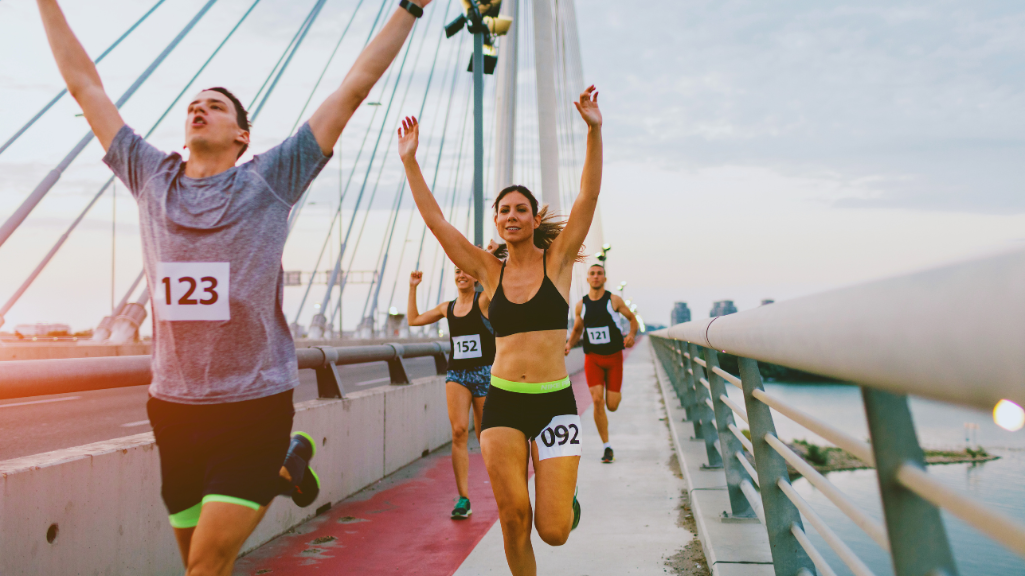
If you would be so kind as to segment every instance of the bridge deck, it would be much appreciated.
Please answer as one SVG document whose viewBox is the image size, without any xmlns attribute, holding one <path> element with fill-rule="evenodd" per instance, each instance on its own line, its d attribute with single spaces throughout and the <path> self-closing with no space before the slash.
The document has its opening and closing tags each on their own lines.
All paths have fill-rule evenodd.
<svg viewBox="0 0 1025 576">
<path fill-rule="evenodd" d="M 458 522 L 447 519 L 455 494 L 448 451 L 437 451 L 337 505 L 320 516 L 238 560 L 235 575 L 315 573 L 394 574 L 477 576 L 487 574 L 508 574 L 495 507 L 479 450 L 474 442 L 471 455 L 470 488 L 474 512 L 470 520 Z M 665 564 L 674 556 L 681 574 L 695 574 L 693 560 L 683 566 L 681 550 L 694 536 L 680 525 L 680 501 L 685 484 L 672 466 L 673 452 L 649 347 L 644 339 L 626 358 L 622 406 L 611 418 L 611 434 L 618 461 L 611 465 L 600 464 L 601 444 L 591 414 L 591 404 L 582 372 L 572 376 L 584 424 L 584 451 L 579 474 L 580 500 L 584 509 L 581 524 L 564 547 L 550 548 L 535 536 L 534 543 L 540 573 L 567 575 L 663 575 L 674 571 Z"/>
</svg>

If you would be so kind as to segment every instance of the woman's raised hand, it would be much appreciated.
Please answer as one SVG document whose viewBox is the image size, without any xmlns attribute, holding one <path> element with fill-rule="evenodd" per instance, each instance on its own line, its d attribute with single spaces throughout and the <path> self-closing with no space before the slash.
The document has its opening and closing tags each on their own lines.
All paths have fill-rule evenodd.
<svg viewBox="0 0 1025 576">
<path fill-rule="evenodd" d="M 418 145 L 418 136 L 419 128 L 417 119 L 411 116 L 403 119 L 398 130 L 399 141 L 398 146 L 400 157 L 403 161 L 410 160 L 415 160 L 415 155 Z"/>
<path fill-rule="evenodd" d="M 422 271 L 413 271 L 410 276 L 409 283 L 411 287 L 416 287 L 421 283 L 422 279 Z"/>
<path fill-rule="evenodd" d="M 585 122 L 592 128 L 599 128 L 602 124 L 602 116 L 597 101 L 598 92 L 593 84 L 580 94 L 579 101 L 573 103 Z"/>
</svg>

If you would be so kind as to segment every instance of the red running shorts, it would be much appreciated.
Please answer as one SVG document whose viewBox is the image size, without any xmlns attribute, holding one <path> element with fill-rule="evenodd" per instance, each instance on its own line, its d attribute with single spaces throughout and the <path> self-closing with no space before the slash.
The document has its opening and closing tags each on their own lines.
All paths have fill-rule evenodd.
<svg viewBox="0 0 1025 576">
<path fill-rule="evenodd" d="M 589 387 L 604 385 L 607 391 L 620 392 L 622 383 L 623 371 L 623 351 L 611 355 L 585 354 L 585 363 L 584 368 L 587 381 Z"/>
</svg>

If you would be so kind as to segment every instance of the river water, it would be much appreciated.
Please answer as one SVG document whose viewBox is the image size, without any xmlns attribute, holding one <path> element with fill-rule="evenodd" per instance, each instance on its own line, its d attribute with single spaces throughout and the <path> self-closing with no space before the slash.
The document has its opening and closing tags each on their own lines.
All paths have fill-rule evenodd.
<svg viewBox="0 0 1025 576">
<path fill-rule="evenodd" d="M 1025 430 L 1010 433 L 996 426 L 990 413 L 912 397 L 909 403 L 921 446 L 936 449 L 965 447 L 965 422 L 978 425 L 974 440 L 992 454 L 1000 456 L 999 460 L 978 464 L 953 464 L 929 466 L 927 471 L 946 485 L 1020 521 L 1025 521 Z M 790 404 L 859 438 L 869 438 L 859 388 L 851 385 L 766 383 L 766 391 L 784 400 Z M 1025 561 L 948 513 L 942 512 L 946 528 L 961 575 L 982 576 L 1025 576 Z M 799 477 L 793 485 L 823 519 L 852 549 L 877 576 L 892 576 L 893 572 L 889 556 L 805 479 Z M 830 473 L 826 476 L 863 511 L 882 521 L 882 509 L 874 469 Z M 829 443 L 779 414 L 773 412 L 778 435 L 785 440 L 803 439 L 824 445 Z M 839 576 L 852 574 L 806 520 L 805 531 Z M 727 386 L 730 397 L 743 404 L 743 395 L 732 386 Z"/>
</svg>

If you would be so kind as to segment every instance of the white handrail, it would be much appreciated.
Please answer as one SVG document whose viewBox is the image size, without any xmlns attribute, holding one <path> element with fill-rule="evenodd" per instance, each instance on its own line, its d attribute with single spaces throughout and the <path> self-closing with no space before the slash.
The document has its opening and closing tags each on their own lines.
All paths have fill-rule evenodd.
<svg viewBox="0 0 1025 576">
<path fill-rule="evenodd" d="M 718 367 L 714 367 L 712 370 L 714 373 L 720 376 L 725 380 L 739 389 L 743 390 L 742 382 L 741 379 Z"/>
<path fill-rule="evenodd" d="M 889 541 L 884 526 L 856 507 L 838 488 L 773 435 L 765 434 L 765 441 L 801 474 L 882 548 L 889 552 L 890 548 Z"/>
<path fill-rule="evenodd" d="M 754 454 L 753 445 L 742 433 L 736 426 L 735 424 L 729 424 L 728 429 L 734 434 L 744 447 L 749 452 L 753 455 Z"/>
<path fill-rule="evenodd" d="M 751 507 L 764 527 L 766 524 L 765 514 L 762 501 L 760 495 L 749 480 L 745 478 L 740 484 L 741 490 L 747 499 Z"/>
<path fill-rule="evenodd" d="M 752 466 L 745 456 L 743 452 L 738 451 L 734 453 L 738 460 L 748 473 L 750 477 L 755 484 L 760 487 L 760 484 L 756 470 Z"/>
<path fill-rule="evenodd" d="M 807 519 L 826 542 L 856 576 L 876 576 L 853 551 L 835 533 L 797 492 L 790 483 L 781 478 L 776 482 L 779 488 L 798 509 L 803 516 Z"/>
<path fill-rule="evenodd" d="M 706 364 L 705 360 L 704 360 L 700 358 L 693 358 L 692 360 L 701 366 L 707 368 L 707 364 Z"/>
<path fill-rule="evenodd" d="M 768 394 L 761 390 L 755 389 L 751 395 L 760 401 L 837 446 L 849 452 L 870 466 L 875 467 L 874 455 L 871 446 L 867 443 L 859 440 L 835 427 L 786 404 L 781 400 Z"/>
<path fill-rule="evenodd" d="M 741 409 L 738 405 L 734 403 L 724 394 L 718 398 L 727 406 L 732 409 L 734 413 L 744 421 L 744 422 L 749 423 L 749 421 L 746 412 Z"/>
<path fill-rule="evenodd" d="M 994 512 L 975 500 L 962 495 L 944 486 L 919 467 L 910 463 L 904 463 L 898 469 L 896 476 L 897 481 L 906 488 L 938 507 L 943 508 L 1020 556 L 1025 558 L 1025 526 L 1001 514 Z"/>
<path fill-rule="evenodd" d="M 990 410 L 1001 398 L 1025 405 L 1025 329 L 1025 249 L 1009 253 L 777 303 L 734 314 L 676 325 L 654 333 L 744 357 L 794 368 L 900 394 L 910 394 Z"/>
<path fill-rule="evenodd" d="M 818 570 L 825 576 L 837 576 L 821 554 L 814 546 L 803 530 L 794 523 L 791 527 L 791 532 L 808 555 Z"/>
</svg>

